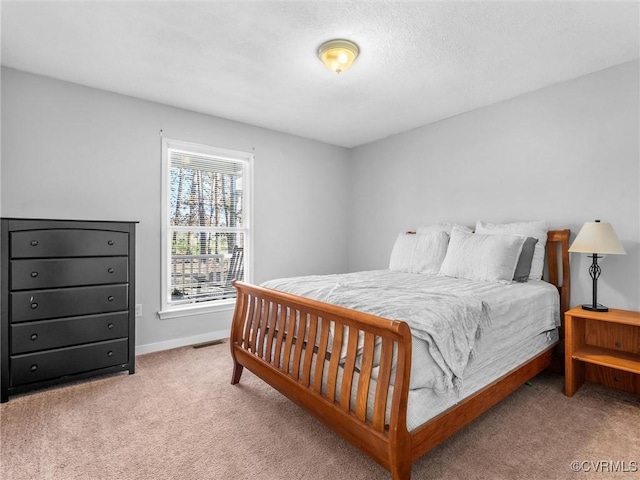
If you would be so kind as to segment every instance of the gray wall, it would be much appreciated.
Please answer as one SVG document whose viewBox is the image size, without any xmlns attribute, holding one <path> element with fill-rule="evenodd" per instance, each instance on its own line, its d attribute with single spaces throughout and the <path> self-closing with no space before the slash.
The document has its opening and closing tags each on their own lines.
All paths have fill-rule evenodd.
<svg viewBox="0 0 640 480">
<path fill-rule="evenodd" d="M 603 272 L 598 285 L 600 303 L 617 308 L 640 309 L 640 243 L 639 62 L 635 61 L 524 95 L 354 149 L 351 158 L 351 215 L 349 237 L 349 267 L 353 271 L 387 266 L 391 248 L 398 232 L 441 221 L 454 221 L 473 226 L 478 219 L 496 223 L 548 219 L 553 228 L 571 228 L 573 239 L 585 221 L 599 219 L 612 223 L 628 254 L 623 256 L 608 255 L 600 262 Z M 572 304 L 589 303 L 592 283 L 587 271 L 591 261 L 583 254 L 572 254 Z"/>
<path fill-rule="evenodd" d="M 161 320 L 155 315 L 160 307 L 160 201 L 161 155 L 159 131 L 168 137 L 217 147 L 254 153 L 254 237 L 255 281 L 260 282 L 273 277 L 347 271 L 347 240 L 348 150 L 263 129 L 17 71 L 2 68 L 2 159 L 1 210 L 2 216 L 76 219 L 135 220 L 140 222 L 137 231 L 137 303 L 143 304 L 143 314 L 137 325 L 139 351 L 149 351 L 224 333 L 229 328 L 231 312 Z"/>
<path fill-rule="evenodd" d="M 2 69 L 2 160 L 0 205 L 2 216 L 126 220 L 139 220 L 137 252 L 137 303 L 142 303 L 144 315 L 138 322 L 138 351 L 152 351 L 223 334 L 229 326 L 230 312 L 162 320 L 155 315 L 160 307 L 160 128 L 167 137 L 255 153 L 255 282 L 282 276 L 329 273 L 386 267 L 396 233 L 438 221 L 456 221 L 472 226 L 477 219 L 495 222 L 548 219 L 554 228 L 571 228 L 575 235 L 583 223 L 597 218 L 612 223 L 629 254 L 603 258 L 598 300 L 613 307 L 640 309 L 640 243 L 639 63 L 633 62 L 538 91 L 348 151 L 349 150 L 251 126 L 8 69 Z M 590 301 L 589 259 L 584 255 L 572 255 L 572 304 Z"/>
</svg>

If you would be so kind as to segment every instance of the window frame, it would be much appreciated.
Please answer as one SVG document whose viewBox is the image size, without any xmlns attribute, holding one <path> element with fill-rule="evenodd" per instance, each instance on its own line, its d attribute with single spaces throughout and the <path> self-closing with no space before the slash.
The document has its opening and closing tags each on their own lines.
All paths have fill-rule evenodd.
<svg viewBox="0 0 640 480">
<path fill-rule="evenodd" d="M 251 153 L 225 149 L 197 143 L 162 137 L 161 222 L 161 309 L 158 313 L 160 319 L 167 319 L 200 314 L 234 310 L 236 298 L 212 300 L 183 304 L 170 304 L 168 295 L 171 267 L 171 254 L 169 206 L 170 196 L 170 160 L 169 149 L 185 150 L 197 154 L 215 157 L 219 159 L 243 163 L 243 207 L 247 210 L 243 212 L 244 254 L 244 280 L 251 283 L 253 276 L 253 233 L 253 167 L 254 155 Z"/>
</svg>

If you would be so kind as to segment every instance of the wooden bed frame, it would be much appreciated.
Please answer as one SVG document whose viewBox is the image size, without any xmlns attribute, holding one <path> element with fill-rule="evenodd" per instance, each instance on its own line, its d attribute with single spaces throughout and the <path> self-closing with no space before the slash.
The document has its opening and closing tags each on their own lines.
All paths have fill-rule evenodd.
<svg viewBox="0 0 640 480">
<path fill-rule="evenodd" d="M 236 281 L 237 299 L 231 331 L 230 344 L 234 367 L 231 384 L 237 384 L 245 367 L 306 410 L 391 472 L 393 480 L 410 480 L 411 463 L 552 364 L 553 346 L 452 407 L 409 432 L 406 423 L 411 365 L 411 332 L 406 322 L 389 320 L 360 312 Z M 548 281 L 559 288 L 562 319 L 569 308 L 570 282 L 568 249 L 570 230 L 555 230 L 548 233 L 547 251 Z M 377 381 L 370 382 L 377 343 L 380 345 L 380 366 Z M 347 346 L 346 359 L 329 352 L 342 352 L 343 339 Z M 330 343 L 329 324 L 335 328 Z M 391 417 L 385 421 L 385 413 L 389 407 Z M 357 366 L 356 357 L 361 353 L 361 363 Z M 358 337 L 364 338 L 363 345 L 358 345 Z M 395 374 L 392 369 L 394 358 L 396 362 Z M 354 330 L 361 335 L 347 335 Z M 296 331 L 294 336 L 284 333 Z M 374 401 L 368 400 L 371 392 Z M 327 361 L 313 361 L 319 358 Z"/>
</svg>

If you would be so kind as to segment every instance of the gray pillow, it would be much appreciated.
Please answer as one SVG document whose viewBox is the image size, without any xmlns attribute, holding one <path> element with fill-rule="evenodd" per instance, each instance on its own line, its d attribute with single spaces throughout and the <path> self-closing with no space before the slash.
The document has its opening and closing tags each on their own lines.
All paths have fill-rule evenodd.
<svg viewBox="0 0 640 480">
<path fill-rule="evenodd" d="M 527 237 L 524 243 L 514 274 L 513 280 L 520 282 L 527 282 L 529 277 L 534 253 L 538 239 L 534 237 Z"/>
</svg>

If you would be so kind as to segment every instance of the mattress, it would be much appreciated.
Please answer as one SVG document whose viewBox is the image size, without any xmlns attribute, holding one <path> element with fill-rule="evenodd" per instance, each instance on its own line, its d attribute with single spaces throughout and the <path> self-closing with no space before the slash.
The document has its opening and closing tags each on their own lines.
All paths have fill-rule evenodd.
<svg viewBox="0 0 640 480">
<path fill-rule="evenodd" d="M 558 340 L 558 330 L 554 329 L 550 331 L 541 333 L 532 338 L 526 338 L 497 354 L 483 359 L 470 367 L 459 392 L 442 395 L 436 393 L 432 388 L 410 389 L 407 410 L 407 430 L 412 431 L 437 415 L 454 406 L 473 394 L 556 344 Z"/>
<path fill-rule="evenodd" d="M 411 327 L 413 339 L 410 390 L 428 390 L 435 396 L 440 396 L 447 400 L 439 403 L 450 404 L 449 400 L 457 401 L 466 390 L 467 379 L 485 367 L 492 365 L 507 352 L 514 350 L 518 355 L 523 346 L 540 335 L 555 331 L 560 322 L 558 293 L 556 288 L 544 281 L 504 284 L 473 281 L 434 275 L 414 274 L 384 270 L 345 274 L 299 277 L 273 280 L 262 284 L 266 287 L 339 305 L 392 319 L 407 321 Z M 439 303 L 445 302 L 443 310 L 451 313 L 452 317 L 446 320 L 451 324 L 468 322 L 464 315 L 481 303 L 483 316 L 474 324 L 469 324 L 467 331 L 449 333 L 461 336 L 455 342 L 445 342 L 424 334 L 416 337 L 414 327 L 417 322 L 429 322 L 428 317 Z M 453 357 L 459 360 L 453 372 L 446 360 Z M 465 346 L 453 352 L 446 352 L 451 343 Z M 385 302 L 377 292 L 385 292 L 389 297 Z M 429 301 L 421 308 L 416 304 L 425 299 Z M 374 381 L 378 375 L 375 367 L 372 374 Z M 455 308 L 461 303 L 468 308 Z"/>
<path fill-rule="evenodd" d="M 469 361 L 461 380 L 462 386 L 466 381 L 466 377 L 474 373 L 493 361 L 505 351 L 521 345 L 543 333 L 555 331 L 560 324 L 559 297 L 557 290 L 553 285 L 543 281 L 530 281 L 526 283 L 515 283 L 507 285 L 474 282 L 470 287 L 489 305 L 489 321 L 479 336 L 472 357 Z M 446 394 L 448 390 L 438 381 L 443 372 L 436 372 L 432 369 L 423 367 L 431 364 L 429 344 L 414 337 L 412 344 L 412 365 L 410 389 L 432 388 L 436 394 Z"/>
</svg>

